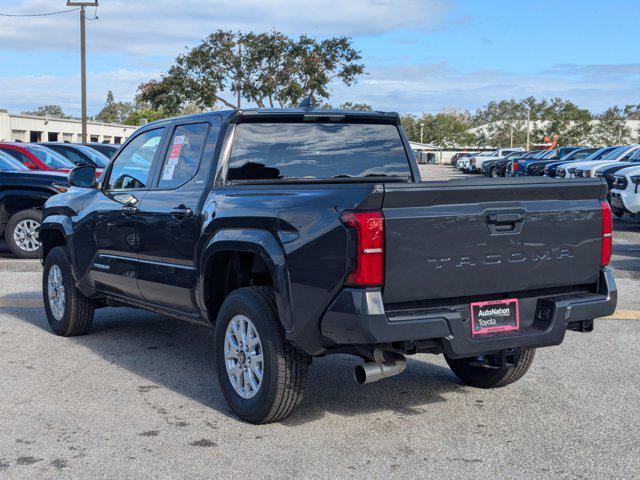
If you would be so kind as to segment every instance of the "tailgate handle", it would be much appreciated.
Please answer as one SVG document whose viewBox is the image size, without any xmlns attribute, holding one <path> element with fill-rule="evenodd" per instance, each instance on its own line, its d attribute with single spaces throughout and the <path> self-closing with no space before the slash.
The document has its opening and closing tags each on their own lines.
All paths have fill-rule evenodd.
<svg viewBox="0 0 640 480">
<path fill-rule="evenodd" d="M 516 228 L 520 223 L 524 221 L 525 217 L 522 213 L 511 212 L 509 213 L 491 213 L 486 215 L 486 222 L 491 233 L 516 232 Z"/>
<path fill-rule="evenodd" d="M 492 213 L 487 216 L 487 223 L 495 225 L 504 225 L 513 224 L 524 221 L 524 215 L 517 213 Z"/>
</svg>

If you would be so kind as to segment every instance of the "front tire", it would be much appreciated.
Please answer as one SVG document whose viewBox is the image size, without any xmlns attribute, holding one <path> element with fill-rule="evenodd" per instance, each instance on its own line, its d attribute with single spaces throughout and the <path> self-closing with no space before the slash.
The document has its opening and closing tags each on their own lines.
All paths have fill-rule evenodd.
<svg viewBox="0 0 640 480">
<path fill-rule="evenodd" d="M 56 335 L 68 337 L 87 334 L 90 329 L 93 320 L 95 307 L 94 301 L 84 296 L 76 287 L 71 269 L 71 263 L 68 251 L 63 247 L 55 247 L 50 251 L 45 260 L 43 275 L 43 295 L 45 310 L 50 327 Z"/>
<path fill-rule="evenodd" d="M 472 358 L 451 359 L 445 356 L 446 361 L 453 372 L 461 381 L 467 385 L 484 389 L 504 387 L 515 382 L 523 377 L 529 369 L 533 361 L 535 354 L 535 349 L 527 349 L 522 351 L 519 365 L 514 367 L 498 368 L 490 368 L 483 366 L 472 365 L 476 357 Z"/>
<path fill-rule="evenodd" d="M 4 236 L 6 244 L 13 254 L 22 259 L 35 259 L 40 257 L 41 251 L 41 244 L 36 229 L 41 225 L 42 219 L 42 212 L 36 209 L 27 209 L 14 214 L 7 223 Z"/>
<path fill-rule="evenodd" d="M 310 358 L 298 350 L 285 339 L 278 317 L 273 291 L 270 287 L 246 287 L 233 291 L 225 300 L 216 319 L 214 334 L 214 355 L 219 385 L 228 404 L 237 415 L 250 423 L 261 424 L 281 421 L 291 415 L 302 402 Z"/>
</svg>

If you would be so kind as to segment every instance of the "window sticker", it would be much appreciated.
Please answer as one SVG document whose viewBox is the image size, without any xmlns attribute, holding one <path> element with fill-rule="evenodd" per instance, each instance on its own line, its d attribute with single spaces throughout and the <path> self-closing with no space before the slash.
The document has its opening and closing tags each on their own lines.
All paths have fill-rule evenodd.
<svg viewBox="0 0 640 480">
<path fill-rule="evenodd" d="M 175 137 L 170 151 L 168 160 L 163 171 L 162 181 L 169 181 L 173 179 L 175 168 L 179 160 L 180 155 L 185 139 L 185 135 L 180 135 Z"/>
<path fill-rule="evenodd" d="M 165 167 L 163 174 L 162 180 L 169 181 L 173 179 L 173 175 L 175 170 L 175 164 L 167 164 Z"/>
<path fill-rule="evenodd" d="M 184 145 L 185 136 L 183 135 L 175 136 L 170 153 L 169 158 L 170 159 L 178 158 L 180 155 L 182 148 Z"/>
</svg>

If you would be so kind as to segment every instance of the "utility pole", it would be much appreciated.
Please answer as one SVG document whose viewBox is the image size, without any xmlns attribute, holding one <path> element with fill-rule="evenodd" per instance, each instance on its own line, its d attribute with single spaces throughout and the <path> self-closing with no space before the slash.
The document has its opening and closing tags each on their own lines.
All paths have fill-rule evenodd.
<svg viewBox="0 0 640 480">
<path fill-rule="evenodd" d="M 530 151 L 530 122 L 531 110 L 530 106 L 527 110 L 527 123 L 526 142 L 526 151 Z"/>
<path fill-rule="evenodd" d="M 423 136 L 424 138 L 424 128 L 425 124 L 424 123 L 420 123 L 420 143 L 424 143 Z"/>
<path fill-rule="evenodd" d="M 242 84 L 241 81 L 242 59 L 242 51 L 241 44 L 242 43 L 238 42 L 238 60 L 239 68 L 237 74 L 237 109 L 240 110 L 241 106 L 241 88 Z"/>
<path fill-rule="evenodd" d="M 82 143 L 87 143 L 87 110 L 86 87 L 86 39 L 85 30 L 86 16 L 85 7 L 98 7 L 98 0 L 91 2 L 76 2 L 68 0 L 67 2 L 67 6 L 72 7 L 80 7 L 80 20 L 81 64 L 81 92 L 82 114 Z"/>
<path fill-rule="evenodd" d="M 513 148 L 514 144 L 514 127 L 512 123 L 510 126 L 510 147 Z"/>
</svg>

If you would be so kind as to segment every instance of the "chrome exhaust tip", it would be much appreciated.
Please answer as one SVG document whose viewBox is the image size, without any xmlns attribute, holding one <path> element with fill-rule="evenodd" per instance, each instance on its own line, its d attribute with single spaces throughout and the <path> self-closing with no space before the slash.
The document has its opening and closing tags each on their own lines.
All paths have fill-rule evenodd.
<svg viewBox="0 0 640 480">
<path fill-rule="evenodd" d="M 406 359 L 403 355 L 397 354 L 388 354 L 389 358 L 384 363 L 370 362 L 366 362 L 355 367 L 354 372 L 355 381 L 359 384 L 371 383 L 376 381 L 402 373 L 406 367 Z"/>
</svg>

